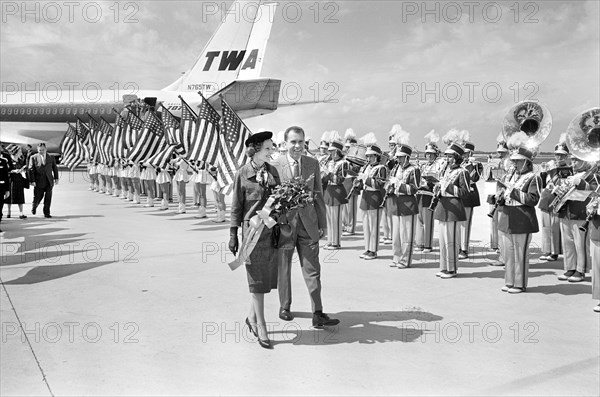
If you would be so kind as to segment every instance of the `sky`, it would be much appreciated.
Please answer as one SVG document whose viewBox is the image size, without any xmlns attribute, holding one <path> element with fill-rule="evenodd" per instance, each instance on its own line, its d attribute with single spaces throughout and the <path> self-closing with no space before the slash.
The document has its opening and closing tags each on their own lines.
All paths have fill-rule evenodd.
<svg viewBox="0 0 600 397">
<path fill-rule="evenodd" d="M 308 103 L 282 107 L 272 114 L 245 120 L 252 131 L 269 130 L 276 132 L 292 125 L 301 125 L 312 140 L 318 141 L 324 131 L 353 129 L 359 137 L 373 131 L 385 147 L 392 125 L 399 124 L 410 133 L 410 145 L 423 149 L 426 134 L 433 129 L 442 136 L 450 129 L 468 130 L 477 150 L 494 150 L 502 119 L 514 104 L 525 99 L 539 100 L 549 108 L 553 119 L 552 132 L 540 149 L 550 151 L 575 115 L 587 109 L 600 106 L 600 5 L 599 1 L 426 1 L 279 1 L 261 75 L 282 80 L 281 104 Z M 190 67 L 219 23 L 220 14 L 211 15 L 206 10 L 227 9 L 232 2 L 169 1 L 77 2 L 69 9 L 64 2 L 3 2 L 0 29 L 0 79 L 3 84 L 16 83 L 29 89 L 50 84 L 95 83 L 107 89 L 133 82 L 142 89 L 161 89 Z"/>
</svg>

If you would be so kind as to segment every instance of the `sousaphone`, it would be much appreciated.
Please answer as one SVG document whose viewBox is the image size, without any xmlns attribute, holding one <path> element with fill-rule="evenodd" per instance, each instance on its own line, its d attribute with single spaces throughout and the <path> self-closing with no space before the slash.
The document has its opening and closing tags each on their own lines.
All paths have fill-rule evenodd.
<svg viewBox="0 0 600 397">
<path fill-rule="evenodd" d="M 572 120 L 567 129 L 566 136 L 566 143 L 572 155 L 582 160 L 590 162 L 596 162 L 600 161 L 600 108 L 596 107 L 587 110 L 578 115 Z"/>
<path fill-rule="evenodd" d="M 552 128 L 552 117 L 547 107 L 539 102 L 533 101 L 523 101 L 510 108 L 502 123 L 502 132 L 507 142 L 510 137 L 519 132 L 524 132 L 529 138 L 527 146 L 531 148 L 538 148 L 548 136 Z"/>
</svg>

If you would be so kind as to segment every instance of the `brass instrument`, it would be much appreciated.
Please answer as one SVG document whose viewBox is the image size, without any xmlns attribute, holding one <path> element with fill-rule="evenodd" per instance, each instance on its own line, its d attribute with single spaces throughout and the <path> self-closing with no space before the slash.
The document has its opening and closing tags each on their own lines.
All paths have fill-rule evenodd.
<svg viewBox="0 0 600 397">
<path fill-rule="evenodd" d="M 547 107 L 539 102 L 531 101 L 523 101 L 510 108 L 502 123 L 502 132 L 506 142 L 512 136 L 520 132 L 524 132 L 528 136 L 529 140 L 527 146 L 531 148 L 537 148 L 548 136 L 552 128 L 552 117 Z"/>
<path fill-rule="evenodd" d="M 578 188 L 572 183 L 567 183 L 560 186 L 553 192 L 556 196 L 550 204 L 549 206 L 554 214 L 557 214 L 564 205 L 569 199 L 569 196 Z M 598 170 L 598 164 L 596 164 L 593 166 L 581 176 L 581 180 L 586 180 L 587 178 Z"/>
<path fill-rule="evenodd" d="M 504 200 L 500 198 L 504 195 L 506 189 L 502 188 L 497 192 L 497 196 L 498 196 L 495 202 L 494 206 L 487 215 L 489 216 L 487 217 L 493 218 L 497 209 L 499 205 L 504 204 Z M 513 177 L 516 171 L 516 167 L 510 167 L 508 176 L 509 174 L 507 181 L 510 181 Z"/>
<path fill-rule="evenodd" d="M 567 129 L 566 136 L 566 144 L 572 154 L 581 160 L 595 163 L 591 168 L 580 177 L 583 181 L 598 170 L 600 159 L 600 108 L 592 108 L 581 113 L 572 120 Z M 555 189 L 556 196 L 550 205 L 552 209 L 553 213 L 558 213 L 576 187 L 572 184 L 567 184 Z"/>
<path fill-rule="evenodd" d="M 597 212 L 600 205 L 600 185 L 593 194 L 594 195 L 591 200 L 586 207 L 587 212 L 587 216 L 585 221 L 583 225 L 579 226 L 579 230 L 586 233 L 588 229 L 589 223 Z"/>
<path fill-rule="evenodd" d="M 363 188 L 363 181 L 357 178 L 353 181 L 353 183 L 352 187 L 346 197 L 346 200 L 350 200 L 355 191 L 360 190 Z M 360 173 L 364 172 L 369 164 L 365 165 L 361 168 Z"/>
</svg>

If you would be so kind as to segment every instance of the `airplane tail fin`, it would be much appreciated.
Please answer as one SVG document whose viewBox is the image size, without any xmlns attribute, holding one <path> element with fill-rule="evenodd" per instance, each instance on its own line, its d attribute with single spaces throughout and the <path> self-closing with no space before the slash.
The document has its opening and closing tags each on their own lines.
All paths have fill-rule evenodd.
<svg viewBox="0 0 600 397">
<path fill-rule="evenodd" d="M 260 76 L 268 38 L 270 34 L 276 3 L 261 4 L 256 2 L 248 2 L 236 0 L 227 12 L 224 20 L 208 42 L 191 68 L 163 90 L 168 91 L 191 92 L 201 91 L 206 98 L 238 79 L 254 79 Z"/>
</svg>

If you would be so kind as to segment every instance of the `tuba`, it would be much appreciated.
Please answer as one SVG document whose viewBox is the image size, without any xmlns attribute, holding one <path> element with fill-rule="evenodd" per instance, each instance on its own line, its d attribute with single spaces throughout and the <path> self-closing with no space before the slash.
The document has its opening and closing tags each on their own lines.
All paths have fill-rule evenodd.
<svg viewBox="0 0 600 397">
<path fill-rule="evenodd" d="M 502 123 L 502 132 L 506 142 L 515 134 L 519 132 L 524 132 L 529 138 L 528 147 L 535 148 L 539 147 L 549 135 L 552 128 L 552 117 L 547 107 L 539 102 L 531 101 L 523 101 L 510 108 Z"/>
<path fill-rule="evenodd" d="M 582 175 L 581 179 L 586 179 L 593 173 L 597 172 L 600 161 L 600 108 L 593 108 L 583 112 L 575 117 L 568 126 L 566 134 L 566 143 L 572 155 L 584 161 L 592 163 L 592 167 Z M 567 184 L 562 186 L 555 192 L 556 196 L 550 205 L 552 209 L 553 213 L 558 213 L 577 187 L 571 184 Z"/>
</svg>

